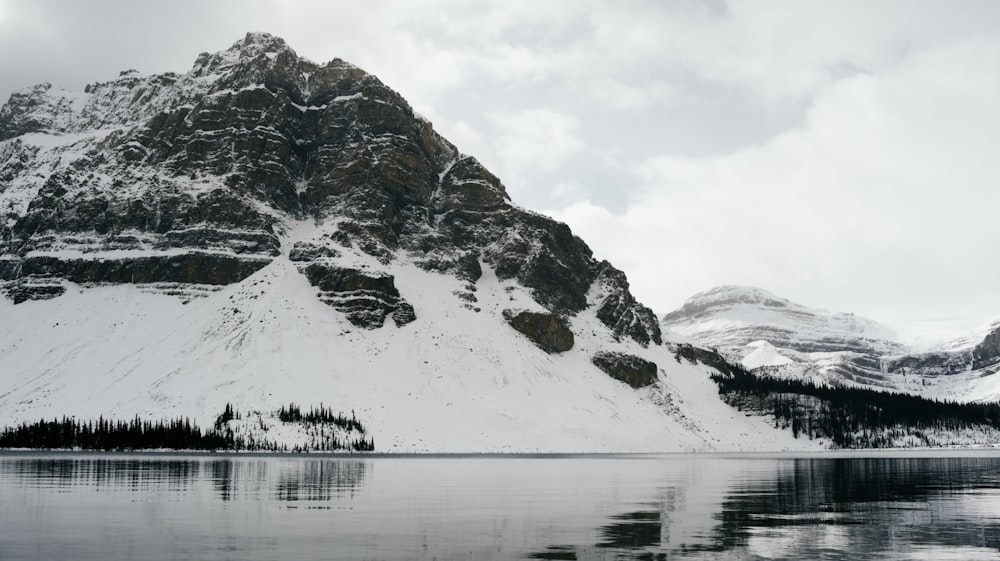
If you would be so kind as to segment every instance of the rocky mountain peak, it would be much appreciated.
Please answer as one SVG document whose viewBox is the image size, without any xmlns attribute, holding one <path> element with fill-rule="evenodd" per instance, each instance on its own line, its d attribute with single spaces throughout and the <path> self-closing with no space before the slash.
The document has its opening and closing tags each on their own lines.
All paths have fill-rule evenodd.
<svg viewBox="0 0 1000 561">
<path fill-rule="evenodd" d="M 283 49 L 291 50 L 283 39 L 265 32 L 256 31 L 258 32 L 249 32 L 240 40 L 234 43 L 233 48 L 238 47 L 245 51 L 256 49 L 267 51 Z"/>
<path fill-rule="evenodd" d="M 263 56 L 273 60 L 280 56 L 293 57 L 296 61 L 298 57 L 294 50 L 289 47 L 283 39 L 264 32 L 248 32 L 245 37 L 235 42 L 226 50 L 214 53 L 203 52 L 197 58 L 194 65 L 195 70 L 204 69 L 210 72 L 216 72 L 232 66 L 234 64 L 253 60 Z"/>
<path fill-rule="evenodd" d="M 5 224 L 0 233 L 0 275 L 8 295 L 20 299 L 58 295 L 64 282 L 170 284 L 189 286 L 234 284 L 277 259 L 293 258 L 298 268 L 319 291 L 319 297 L 365 327 L 378 327 L 390 316 L 401 326 L 419 320 L 393 275 L 399 263 L 463 279 L 468 285 L 456 298 L 475 308 L 475 284 L 484 269 L 527 290 L 538 307 L 555 317 L 568 318 L 592 307 L 616 337 L 645 344 L 660 342 L 659 326 L 651 312 L 632 297 L 623 273 L 594 259 L 589 247 L 563 224 L 512 205 L 503 183 L 473 158 L 463 154 L 376 77 L 338 58 L 320 65 L 299 57 L 282 39 L 263 33 L 250 33 L 223 52 L 199 55 L 189 73 L 142 76 L 128 71 L 111 82 L 89 84 L 85 92 L 66 92 L 44 85 L 13 97 L 0 114 L 0 209 Z"/>
<path fill-rule="evenodd" d="M 229 49 L 212 54 L 206 52 L 199 55 L 189 73 L 192 77 L 201 79 L 209 85 L 211 91 L 222 91 L 228 89 L 240 89 L 256 85 L 263 86 L 273 91 L 283 91 L 299 103 L 304 102 L 307 74 L 316 67 L 313 63 L 301 59 L 282 39 L 263 33 L 248 33 L 245 38 L 234 43 Z"/>
</svg>

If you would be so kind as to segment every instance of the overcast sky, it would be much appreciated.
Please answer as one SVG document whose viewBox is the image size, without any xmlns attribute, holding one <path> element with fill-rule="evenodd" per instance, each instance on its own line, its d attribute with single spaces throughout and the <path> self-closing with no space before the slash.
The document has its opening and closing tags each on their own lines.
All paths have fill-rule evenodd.
<svg viewBox="0 0 1000 561">
<path fill-rule="evenodd" d="M 188 71 L 199 52 L 224 50 L 250 30 L 281 35 L 300 55 L 321 63 L 338 56 L 374 73 L 403 96 L 464 152 L 475 156 L 502 179 L 515 202 L 567 222 L 596 252 L 626 272 L 638 297 L 661 314 L 680 306 L 689 295 L 724 283 L 759 286 L 806 305 L 862 314 L 885 321 L 1000 317 L 1000 2 L 924 1 L 553 1 L 293 1 L 172 2 L 0 0 L 0 97 L 43 80 L 70 89 L 113 78 L 128 67 L 147 73 Z"/>
</svg>

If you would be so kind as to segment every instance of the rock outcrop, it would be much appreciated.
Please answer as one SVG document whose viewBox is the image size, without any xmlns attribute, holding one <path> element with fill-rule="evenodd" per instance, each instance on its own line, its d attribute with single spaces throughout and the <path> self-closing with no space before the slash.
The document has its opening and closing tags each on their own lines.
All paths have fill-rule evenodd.
<svg viewBox="0 0 1000 561">
<path fill-rule="evenodd" d="M 658 321 L 653 311 L 636 301 L 628 289 L 629 285 L 624 273 L 614 268 L 606 261 L 598 282 L 607 288 L 607 295 L 600 304 L 597 311 L 597 317 L 610 328 L 618 338 L 629 337 L 646 347 L 651 342 L 658 345 L 662 344 L 662 336 Z"/>
<path fill-rule="evenodd" d="M 319 289 L 321 300 L 344 313 L 348 320 L 356 326 L 370 329 L 381 327 L 387 316 L 391 316 L 397 326 L 402 326 L 415 320 L 416 316 L 412 306 L 403 299 L 395 286 L 393 275 L 370 273 L 355 269 L 311 263 L 302 270 L 311 283 Z"/>
<path fill-rule="evenodd" d="M 563 320 L 554 314 L 525 311 L 516 312 L 512 310 L 505 310 L 503 316 L 514 329 L 523 334 L 537 346 L 548 353 L 558 353 L 570 350 L 574 344 L 574 336 L 572 332 Z"/>
<path fill-rule="evenodd" d="M 973 349 L 972 354 L 973 362 L 971 367 L 975 370 L 980 370 L 1000 366 L 1000 326 L 997 326 Z"/>
<path fill-rule="evenodd" d="M 592 358 L 592 362 L 599 368 L 610 376 L 637 389 L 654 384 L 657 380 L 657 365 L 652 362 L 630 354 L 615 352 L 599 352 Z"/>
</svg>

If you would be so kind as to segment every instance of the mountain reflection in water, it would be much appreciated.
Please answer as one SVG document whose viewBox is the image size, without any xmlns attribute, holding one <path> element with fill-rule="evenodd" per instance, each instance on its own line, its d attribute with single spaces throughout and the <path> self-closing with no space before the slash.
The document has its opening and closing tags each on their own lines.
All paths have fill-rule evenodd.
<svg viewBox="0 0 1000 561">
<path fill-rule="evenodd" d="M 797 459 L 778 462 L 773 477 L 743 479 L 730 487 L 706 532 L 681 532 L 672 537 L 671 526 L 689 507 L 682 487 L 660 487 L 658 508 L 611 515 L 599 532 L 602 540 L 593 546 L 552 546 L 528 556 L 535 559 L 608 559 L 601 549 L 612 548 L 620 559 L 1000 559 L 1000 457 L 972 458 L 867 458 Z"/>
<path fill-rule="evenodd" d="M 186 456 L 73 454 L 51 455 L 1 453 L 0 458 L 0 560 L 81 559 L 423 559 L 1000 559 L 1000 454 L 966 457 L 788 458 L 669 456 L 478 457 Z"/>
<path fill-rule="evenodd" d="M 298 459 L 279 463 L 266 459 L 252 461 L 226 459 L 208 462 L 212 482 L 218 497 L 225 501 L 254 498 L 264 486 L 271 484 L 269 496 L 279 501 L 330 501 L 337 497 L 348 496 L 363 483 L 367 463 L 360 461 L 331 461 Z"/>
<path fill-rule="evenodd" d="M 247 459 L 159 459 L 147 457 L 129 458 L 82 455 L 78 457 L 11 459 L 0 456 L 0 474 L 40 487 L 59 486 L 80 486 L 137 491 L 159 489 L 180 491 L 189 489 L 205 477 L 212 483 L 218 497 L 224 501 L 240 498 L 252 499 L 270 485 L 272 498 L 283 501 L 329 501 L 336 497 L 348 494 L 362 483 L 367 465 L 364 461 L 331 461 L 298 459 L 277 462 L 270 458 Z"/>
</svg>

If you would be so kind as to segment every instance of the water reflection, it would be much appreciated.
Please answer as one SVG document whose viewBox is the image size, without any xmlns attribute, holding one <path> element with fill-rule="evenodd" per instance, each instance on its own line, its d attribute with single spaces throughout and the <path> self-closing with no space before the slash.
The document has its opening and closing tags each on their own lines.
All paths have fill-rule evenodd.
<svg viewBox="0 0 1000 561">
<path fill-rule="evenodd" d="M 530 559 L 559 560 L 570 560 L 574 561 L 578 559 L 575 548 L 574 546 L 548 546 L 544 551 L 531 553 L 526 557 Z"/>
<path fill-rule="evenodd" d="M 47 489 L 91 487 L 95 489 L 138 492 L 156 490 L 179 492 L 191 490 L 202 478 L 210 481 L 217 497 L 224 501 L 240 499 L 255 500 L 263 493 L 281 501 L 330 501 L 337 497 L 349 496 L 363 483 L 368 463 L 358 460 L 332 459 L 298 459 L 283 462 L 265 458 L 256 459 L 126 458 L 86 456 L 75 457 L 0 457 L 0 480 L 12 480 L 21 485 Z"/>
<path fill-rule="evenodd" d="M 600 538 L 594 545 L 554 546 L 526 555 L 533 559 L 993 559 L 1000 559 L 1000 459 L 995 458 L 908 458 L 775 460 L 770 469 L 745 471 L 737 477 L 710 481 L 729 485 L 711 521 L 699 530 L 675 528 L 689 509 L 697 518 L 698 504 L 688 504 L 685 494 L 712 495 L 693 486 L 678 487 L 674 476 L 656 490 L 658 508 L 626 511 L 608 516 L 597 532 Z"/>
<path fill-rule="evenodd" d="M 714 534 L 715 543 L 727 548 L 744 548 L 754 552 L 771 552 L 774 558 L 815 558 L 845 549 L 851 544 L 868 544 L 889 553 L 902 553 L 921 546 L 934 545 L 950 548 L 977 547 L 997 549 L 1000 524 L 998 516 L 968 517 L 962 511 L 983 498 L 976 490 L 1000 486 L 1000 463 L 994 458 L 872 458 L 866 459 L 820 459 L 794 460 L 781 467 L 774 481 L 740 483 L 722 507 L 721 523 Z"/>
<path fill-rule="evenodd" d="M 773 459 L 673 457 L 669 458 L 396 458 L 208 456 L 188 457 L 80 455 L 43 456 L 0 454 L 0 560 L 78 559 L 88 561 L 115 559 L 545 559 L 549 560 L 672 559 L 1000 559 L 1000 456 L 975 458 Z"/>
<path fill-rule="evenodd" d="M 311 462 L 294 462 L 294 469 L 286 469 L 279 476 L 275 496 L 278 500 L 289 501 L 329 501 L 339 497 L 351 497 L 364 480 L 368 464 L 360 461 L 342 461 L 330 462 L 315 461 Z"/>
<path fill-rule="evenodd" d="M 44 487 L 67 487 L 84 485 L 99 488 L 121 488 L 137 491 L 165 485 L 168 489 L 181 490 L 186 489 L 200 477 L 200 463 L 196 462 L 153 459 L 142 459 L 87 457 L 38 458 L 0 458 L 0 473 L 26 484 Z"/>
<path fill-rule="evenodd" d="M 660 511 L 639 511 L 611 516 L 612 522 L 602 527 L 601 533 L 604 540 L 596 545 L 599 547 L 606 548 L 618 548 L 639 549 L 660 545 L 663 525 Z"/>
</svg>

